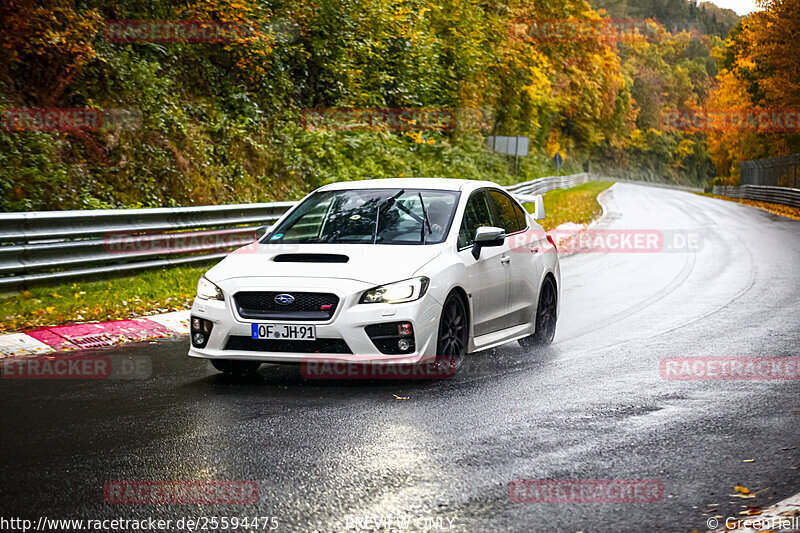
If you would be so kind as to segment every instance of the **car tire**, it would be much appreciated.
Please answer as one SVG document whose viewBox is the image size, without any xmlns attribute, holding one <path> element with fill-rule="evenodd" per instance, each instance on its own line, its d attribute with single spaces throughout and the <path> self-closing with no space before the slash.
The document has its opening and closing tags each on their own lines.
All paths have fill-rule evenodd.
<svg viewBox="0 0 800 533">
<path fill-rule="evenodd" d="M 539 300 L 536 313 L 535 334 L 519 339 L 520 346 L 527 348 L 541 346 L 546 346 L 552 343 L 555 333 L 557 317 L 557 293 L 555 283 L 552 278 L 548 276 L 545 279 L 540 290 Z"/>
<path fill-rule="evenodd" d="M 453 377 L 460 369 L 466 355 L 469 333 L 468 313 L 464 299 L 456 293 L 451 293 L 447 298 L 443 306 L 438 329 L 436 359 L 437 366 L 444 377 Z"/>
<path fill-rule="evenodd" d="M 219 371 L 229 375 L 240 376 L 252 375 L 256 372 L 262 363 L 254 361 L 227 360 L 221 359 L 219 360 L 211 360 L 212 365 Z"/>
</svg>

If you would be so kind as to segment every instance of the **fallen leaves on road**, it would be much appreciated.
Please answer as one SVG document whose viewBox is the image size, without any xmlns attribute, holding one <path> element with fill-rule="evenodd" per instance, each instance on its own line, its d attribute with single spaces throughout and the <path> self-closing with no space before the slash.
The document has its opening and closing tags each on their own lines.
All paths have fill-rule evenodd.
<svg viewBox="0 0 800 533">
<path fill-rule="evenodd" d="M 729 494 L 729 497 L 735 498 L 748 499 L 755 498 L 757 494 L 751 494 L 751 491 L 747 488 L 738 484 L 733 488 L 737 494 Z"/>
<path fill-rule="evenodd" d="M 762 511 L 759 509 L 748 509 L 743 511 L 739 512 L 740 515 L 754 516 L 762 514 Z"/>
<path fill-rule="evenodd" d="M 797 220 L 800 220 L 800 209 L 794 207 L 778 204 L 746 199 L 737 199 L 715 195 L 711 195 L 717 198 L 723 199 L 752 206 L 774 214 Z"/>
</svg>

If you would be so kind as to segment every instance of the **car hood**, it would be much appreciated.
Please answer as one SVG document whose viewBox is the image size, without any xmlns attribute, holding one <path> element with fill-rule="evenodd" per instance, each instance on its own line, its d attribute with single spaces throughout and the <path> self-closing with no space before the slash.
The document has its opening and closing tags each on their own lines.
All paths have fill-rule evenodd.
<svg viewBox="0 0 800 533">
<path fill-rule="evenodd" d="M 206 273 L 206 277 L 213 282 L 221 282 L 234 278 L 259 277 L 281 277 L 349 279 L 378 285 L 410 278 L 423 266 L 442 253 L 445 248 L 444 244 L 428 245 L 321 244 L 281 244 L 259 243 L 249 245 L 234 251 Z"/>
</svg>

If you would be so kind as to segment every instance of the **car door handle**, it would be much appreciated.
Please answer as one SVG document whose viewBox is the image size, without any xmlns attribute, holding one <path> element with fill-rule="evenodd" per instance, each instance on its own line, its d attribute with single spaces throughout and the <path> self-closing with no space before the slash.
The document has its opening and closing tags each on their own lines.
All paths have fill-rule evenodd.
<svg viewBox="0 0 800 533">
<path fill-rule="evenodd" d="M 510 255 L 500 256 L 500 262 L 504 264 L 508 264 L 509 263 L 511 259 Z"/>
</svg>

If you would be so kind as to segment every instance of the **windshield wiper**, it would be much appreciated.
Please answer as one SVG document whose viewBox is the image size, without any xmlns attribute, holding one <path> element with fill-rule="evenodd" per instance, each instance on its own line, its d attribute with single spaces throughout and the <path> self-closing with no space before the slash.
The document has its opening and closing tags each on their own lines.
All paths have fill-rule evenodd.
<svg viewBox="0 0 800 533">
<path fill-rule="evenodd" d="M 418 196 L 419 198 L 422 211 L 423 212 L 424 222 L 421 227 L 420 238 L 423 244 L 425 243 L 425 232 L 424 232 L 426 225 L 428 230 L 428 234 L 432 234 L 432 230 L 431 226 L 424 201 L 421 192 L 418 192 Z"/>
<path fill-rule="evenodd" d="M 384 206 L 391 207 L 395 203 L 396 199 L 405 193 L 405 189 L 401 189 L 400 191 L 393 196 L 379 203 L 377 207 L 376 218 L 375 224 L 372 237 L 372 244 L 376 244 L 380 220 L 380 213 Z"/>
</svg>

